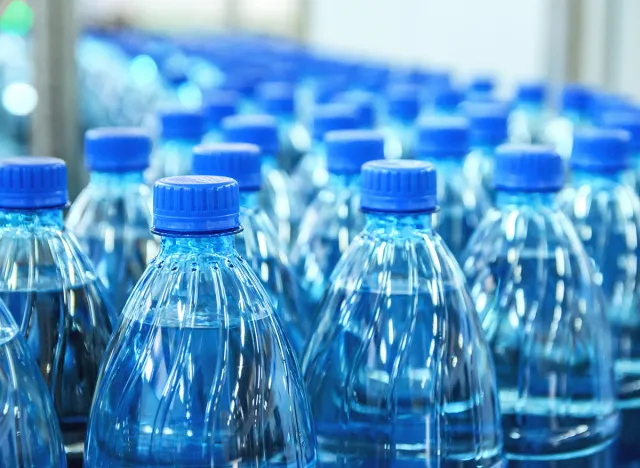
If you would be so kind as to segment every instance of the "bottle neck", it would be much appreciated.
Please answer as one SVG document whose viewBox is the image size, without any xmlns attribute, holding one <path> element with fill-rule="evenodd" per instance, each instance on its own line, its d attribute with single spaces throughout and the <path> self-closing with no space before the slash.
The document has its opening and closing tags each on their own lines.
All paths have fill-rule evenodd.
<svg viewBox="0 0 640 468">
<path fill-rule="evenodd" d="M 95 171 L 90 173 L 90 184 L 97 186 L 128 186 L 144 184 L 144 176 L 142 171 L 122 172 L 99 172 Z"/>
<path fill-rule="evenodd" d="M 261 157 L 261 170 L 263 174 L 265 174 L 273 170 L 278 169 L 278 163 L 276 155 L 272 153 L 264 153 Z"/>
<path fill-rule="evenodd" d="M 334 187 L 355 188 L 359 190 L 360 186 L 360 174 L 338 174 L 330 172 L 330 182 Z"/>
<path fill-rule="evenodd" d="M 557 194 L 557 192 L 509 192 L 498 190 L 496 197 L 496 206 L 499 208 L 504 208 L 510 206 L 529 205 L 529 206 L 533 205 L 551 207 L 555 205 Z"/>
<path fill-rule="evenodd" d="M 574 186 L 588 183 L 599 182 L 605 182 L 624 183 L 624 174 L 629 170 L 622 170 L 607 172 L 586 171 L 578 169 L 573 169 L 571 176 L 571 181 Z"/>
<path fill-rule="evenodd" d="M 382 212 L 365 212 L 366 222 L 365 230 L 372 231 L 397 231 L 406 229 L 423 230 L 429 230 L 433 229 L 433 213 L 420 213 L 410 214 Z"/>
<path fill-rule="evenodd" d="M 41 228 L 49 228 L 59 230 L 63 229 L 63 208 L 49 208 L 47 209 L 15 210 L 0 209 L 0 227 L 7 228 L 18 227 Z"/>
<path fill-rule="evenodd" d="M 192 253 L 227 255 L 233 254 L 235 249 L 235 232 L 233 233 L 190 237 L 184 236 L 180 236 L 162 235 L 159 257 L 166 255 L 178 253 L 181 254 Z"/>
<path fill-rule="evenodd" d="M 240 191 L 240 205 L 241 209 L 246 210 L 255 209 L 259 207 L 259 191 Z"/>
</svg>

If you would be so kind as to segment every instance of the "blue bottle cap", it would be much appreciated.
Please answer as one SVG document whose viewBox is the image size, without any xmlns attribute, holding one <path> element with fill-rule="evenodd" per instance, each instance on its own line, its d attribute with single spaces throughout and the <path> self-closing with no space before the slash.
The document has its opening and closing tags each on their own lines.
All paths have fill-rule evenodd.
<svg viewBox="0 0 640 468">
<path fill-rule="evenodd" d="M 570 164 L 572 168 L 589 172 L 599 172 L 604 173 L 621 171 L 630 167 L 629 133 L 622 130 L 602 128 L 588 128 L 574 133 Z"/>
<path fill-rule="evenodd" d="M 497 146 L 504 143 L 508 138 L 508 129 L 509 109 L 506 104 L 497 102 L 472 102 L 464 106 L 464 113 L 468 119 L 470 124 L 470 142 L 473 147 L 489 146 L 490 147 Z"/>
<path fill-rule="evenodd" d="M 605 128 L 609 128 L 623 130 L 629 133 L 629 149 L 632 153 L 636 153 L 640 152 L 640 112 L 636 111 L 628 111 L 623 110 L 619 111 L 612 111 L 606 112 L 600 116 L 598 124 Z"/>
<path fill-rule="evenodd" d="M 153 195 L 153 221 L 152 230 L 157 233 L 192 235 L 212 233 L 236 230 L 240 228 L 239 209 L 239 191 L 237 182 L 231 178 L 218 176 L 179 176 L 160 179 L 154 184 Z"/>
<path fill-rule="evenodd" d="M 252 191 L 259 190 L 261 185 L 261 165 L 260 150 L 258 146 L 252 144 L 238 143 L 213 143 L 196 146 L 193 151 L 192 171 L 193 175 L 230 177 L 236 180 L 241 191 Z"/>
<path fill-rule="evenodd" d="M 464 100 L 464 93 L 458 89 L 452 88 L 441 88 L 435 92 L 433 99 L 433 104 L 436 110 L 443 110 L 447 112 L 451 112 L 457 110 Z"/>
<path fill-rule="evenodd" d="M 262 111 L 268 114 L 278 116 L 292 116 L 295 112 L 295 93 L 293 85 L 287 82 L 269 82 L 259 86 L 257 94 L 257 100 Z"/>
<path fill-rule="evenodd" d="M 63 207 L 68 203 L 67 180 L 67 172 L 65 162 L 57 158 L 45 157 L 15 157 L 0 160 L 0 208 L 13 209 L 38 209 Z"/>
<path fill-rule="evenodd" d="M 555 192 L 560 190 L 564 183 L 564 169 L 562 158 L 550 147 L 538 145 L 527 145 L 509 144 L 498 147 L 495 157 L 494 185 L 497 190 L 516 192 Z"/>
<path fill-rule="evenodd" d="M 139 128 L 110 127 L 93 129 L 86 132 L 84 145 L 85 153 L 85 164 L 88 170 L 92 171 L 117 173 L 122 172 L 142 171 L 148 167 L 152 144 L 150 136 L 143 130 Z"/>
<path fill-rule="evenodd" d="M 206 97 L 203 106 L 203 110 L 207 125 L 211 128 L 219 126 L 223 119 L 237 113 L 238 97 L 235 92 L 226 90 L 216 90 L 209 93 Z"/>
<path fill-rule="evenodd" d="M 431 117 L 420 121 L 418 131 L 418 137 L 417 152 L 420 157 L 429 158 L 463 158 L 469 153 L 469 126 L 466 119 L 458 117 Z"/>
<path fill-rule="evenodd" d="M 387 110 L 390 117 L 406 122 L 414 122 L 418 117 L 420 110 L 420 87 L 407 84 L 405 85 L 394 85 L 387 90 Z"/>
<path fill-rule="evenodd" d="M 250 143 L 258 146 L 263 154 L 275 155 L 279 150 L 279 137 L 277 123 L 276 119 L 272 116 L 264 114 L 256 114 L 254 115 L 239 115 L 227 117 L 223 121 L 223 137 L 226 142 L 235 143 Z"/>
<path fill-rule="evenodd" d="M 469 85 L 469 90 L 476 93 L 491 93 L 494 91 L 496 83 L 493 77 L 487 76 L 478 76 L 473 78 Z"/>
<path fill-rule="evenodd" d="M 354 95 L 342 95 L 337 97 L 335 101 L 337 103 L 341 103 L 352 106 L 356 113 L 358 122 L 357 123 L 358 128 L 365 129 L 371 129 L 375 127 L 377 118 L 376 113 L 376 105 L 373 98 L 371 96 L 363 94 L 358 94 Z"/>
<path fill-rule="evenodd" d="M 369 161 L 384 159 L 384 136 L 378 132 L 371 130 L 340 130 L 328 132 L 325 138 L 327 157 L 327 168 L 332 174 L 351 175 L 360 173 L 362 165 Z"/>
<path fill-rule="evenodd" d="M 204 134 L 205 128 L 204 116 L 201 112 L 193 110 L 181 109 L 166 109 L 160 111 L 161 139 L 169 139 L 200 140 Z"/>
<path fill-rule="evenodd" d="M 337 130 L 356 129 L 358 126 L 358 115 L 353 106 L 342 104 L 329 104 L 318 106 L 314 109 L 312 119 L 312 135 L 315 140 L 322 141 L 327 132 Z"/>
<path fill-rule="evenodd" d="M 533 103 L 538 104 L 544 102 L 546 94 L 546 85 L 543 83 L 531 82 L 533 83 L 523 83 L 518 86 L 517 93 L 517 101 L 525 103 Z"/>
<path fill-rule="evenodd" d="M 589 110 L 592 94 L 589 88 L 580 84 L 566 84 L 561 93 L 560 106 L 563 111 L 571 111 L 581 113 Z"/>
<path fill-rule="evenodd" d="M 431 164 L 421 161 L 413 160 L 379 160 L 369 162 L 363 165 L 361 175 L 361 208 L 364 210 L 397 213 L 430 212 L 437 209 L 437 179 L 435 167 Z"/>
</svg>

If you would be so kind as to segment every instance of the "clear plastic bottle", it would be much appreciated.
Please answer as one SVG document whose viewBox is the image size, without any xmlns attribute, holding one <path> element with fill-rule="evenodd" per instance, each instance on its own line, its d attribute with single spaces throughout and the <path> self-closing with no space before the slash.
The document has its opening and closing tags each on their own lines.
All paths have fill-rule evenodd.
<svg viewBox="0 0 640 468">
<path fill-rule="evenodd" d="M 465 160 L 463 169 L 467 179 L 476 185 L 481 185 L 489 196 L 491 200 L 495 200 L 495 192 L 493 186 L 494 159 L 496 148 L 508 140 L 508 129 L 509 109 L 502 103 L 493 103 L 469 103 L 464 109 L 466 117 L 469 121 L 470 129 L 470 140 L 471 150 Z"/>
<path fill-rule="evenodd" d="M 363 164 L 369 161 L 384 159 L 384 139 L 381 133 L 364 130 L 343 130 L 329 132 L 326 136 L 327 166 L 330 176 L 329 184 L 321 191 L 306 212 L 301 224 L 298 237 L 291 250 L 290 259 L 301 287 L 301 313 L 307 314 L 311 323 L 315 323 L 315 315 L 318 305 L 324 294 L 331 274 L 342 255 L 364 226 L 364 216 L 360 209 L 360 171 Z"/>
<path fill-rule="evenodd" d="M 589 88 L 583 85 L 577 84 L 567 84 L 563 89 L 561 94 L 559 106 L 560 108 L 558 115 L 551 119 L 545 127 L 543 139 L 544 143 L 552 145 L 563 158 L 567 164 L 571 153 L 573 134 L 574 130 L 586 127 L 590 122 L 590 109 L 592 98 L 592 94 Z"/>
<path fill-rule="evenodd" d="M 640 427 L 640 201 L 632 188 L 625 184 L 624 178 L 631 165 L 628 143 L 628 134 L 620 130 L 595 128 L 576 132 L 573 139 L 573 149 L 571 158 L 572 176 L 571 186 L 565 189 L 559 196 L 559 205 L 573 222 L 588 254 L 595 263 L 598 270 L 598 281 L 602 286 L 606 300 L 606 313 L 611 326 L 616 360 L 615 367 L 618 390 L 618 404 L 622 418 L 622 428 L 618 445 L 617 467 L 635 467 L 640 461 L 640 448 L 637 443 Z"/>
<path fill-rule="evenodd" d="M 633 188 L 636 194 L 640 197 L 640 112 L 636 111 L 626 111 L 613 111 L 605 113 L 599 118 L 599 123 L 602 127 L 622 130 L 628 132 L 631 170 L 627 171 L 623 176 L 625 183 Z"/>
<path fill-rule="evenodd" d="M 415 130 L 416 122 L 420 113 L 420 88 L 416 86 L 404 84 L 405 85 L 395 85 L 388 89 L 386 95 L 386 118 L 383 124 L 383 131 L 385 135 L 385 157 L 388 159 L 413 159 L 415 156 L 416 134 Z"/>
<path fill-rule="evenodd" d="M 239 98 L 234 91 L 216 90 L 208 93 L 204 101 L 203 107 L 203 111 L 205 122 L 205 134 L 202 139 L 203 143 L 214 143 L 223 141 L 222 132 L 222 122 L 225 118 L 236 114 L 238 105 Z"/>
<path fill-rule="evenodd" d="M 461 90 L 451 87 L 446 87 L 435 91 L 433 98 L 431 107 L 427 115 L 446 116 L 456 116 L 461 115 L 462 111 L 461 106 L 464 100 L 464 94 Z"/>
<path fill-rule="evenodd" d="M 371 93 L 360 91 L 353 91 L 344 93 L 336 97 L 333 102 L 350 106 L 354 109 L 357 119 L 357 128 L 362 129 L 374 129 L 378 127 L 379 120 L 378 115 L 379 108 L 376 98 Z"/>
<path fill-rule="evenodd" d="M 523 83 L 518 86 L 514 107 L 509 117 L 509 140 L 513 143 L 538 144 L 544 142 L 544 131 L 550 116 L 545 107 L 546 95 L 547 91 L 544 83 L 531 82 L 533 83 Z"/>
<path fill-rule="evenodd" d="M 303 360 L 303 370 L 318 433 L 321 466 L 358 468 L 386 466 L 502 467 L 502 435 L 494 367 L 459 266 L 432 226 L 431 214 L 437 209 L 435 167 L 422 161 L 385 160 L 366 163 L 362 170 L 361 206 L 366 215 L 366 226 L 344 254 L 331 277 L 329 288 L 321 303 L 319 319 Z"/>
<path fill-rule="evenodd" d="M 237 182 L 225 177 L 189 176 L 162 179 L 154 185 L 154 232 L 162 237 L 159 256 L 149 265 L 126 306 L 103 363 L 99 386 L 92 408 L 85 461 L 85 468 L 170 466 L 176 468 L 207 467 L 240 468 L 276 466 L 299 468 L 316 467 L 316 441 L 304 384 L 292 350 L 285 337 L 268 294 L 250 267 L 235 250 L 234 235 L 241 230 Z"/>
<path fill-rule="evenodd" d="M 99 365 L 108 342 L 116 318 L 106 293 L 89 260 L 82 252 L 75 238 L 63 225 L 63 210 L 68 202 L 66 165 L 56 158 L 23 157 L 0 160 L 0 256 L 3 260 L 0 270 L 0 298 L 6 305 L 20 327 L 52 396 L 62 432 L 69 463 L 81 460 L 89 411 L 98 376 Z"/>
<path fill-rule="evenodd" d="M 494 77 L 487 75 L 478 75 L 472 79 L 469 83 L 466 94 L 466 100 L 471 101 L 486 101 L 494 99 L 496 84 Z"/>
<path fill-rule="evenodd" d="M 280 149 L 280 145 L 277 121 L 272 115 L 239 115 L 226 118 L 223 122 L 224 140 L 231 143 L 247 143 L 257 145 L 261 151 L 262 187 L 260 194 L 260 203 L 275 226 L 280 240 L 283 245 L 288 247 L 296 237 L 299 224 L 304 212 L 304 207 L 295 194 L 292 181 L 287 172 L 281 169 L 278 163 L 278 156 Z"/>
<path fill-rule="evenodd" d="M 205 132 L 205 122 L 203 114 L 199 111 L 182 109 L 163 110 L 160 114 L 160 139 L 152 155 L 151 164 L 146 176 L 148 182 L 152 183 L 161 178 L 170 176 L 187 175 L 191 173 L 191 160 L 193 147 L 200 144 Z"/>
<path fill-rule="evenodd" d="M 491 207 L 491 201 L 481 185 L 474 183 L 468 179 L 463 171 L 463 164 L 469 152 L 469 127 L 467 121 L 460 117 L 434 117 L 421 120 L 418 133 L 417 158 L 434 163 L 438 170 L 438 193 L 439 209 L 434 218 L 434 227 L 456 259 L 459 258 L 469 239 L 487 210 Z"/>
<path fill-rule="evenodd" d="M 4 304 L 0 303 L 0 406 L 6 410 L 0 419 L 0 435 L 2 439 L 0 446 L 0 466 L 10 468 L 38 468 L 43 467 L 66 468 L 66 458 L 58 421 L 50 395 L 27 345 L 21 335 L 18 327 Z"/>
<path fill-rule="evenodd" d="M 295 90 L 292 84 L 284 82 L 269 82 L 259 86 L 257 100 L 261 111 L 275 117 L 278 123 L 280 146 L 278 162 L 281 168 L 289 173 L 298 164 L 301 158 L 310 148 L 310 137 L 308 131 L 296 116 Z"/>
<path fill-rule="evenodd" d="M 101 280 L 108 290 L 113 305 L 119 314 L 128 297 L 150 260 L 157 254 L 158 242 L 150 232 L 151 220 L 151 191 L 144 181 L 143 172 L 149 165 L 149 157 L 152 147 L 150 138 L 144 131 L 134 128 L 102 128 L 88 131 L 85 136 L 85 164 L 90 172 L 90 183 L 79 195 L 69 210 L 66 221 L 67 228 L 75 234 L 83 249 L 92 262 Z"/>
<path fill-rule="evenodd" d="M 510 467 L 608 467 L 609 449 L 617 433 L 619 421 L 616 407 L 610 332 L 606 321 L 601 291 L 592 278 L 593 271 L 588 257 L 572 223 L 557 206 L 556 197 L 564 182 L 564 167 L 560 156 L 548 147 L 519 145 L 501 147 L 496 156 L 495 182 L 498 193 L 496 208 L 487 214 L 469 242 L 461 264 L 496 365 L 506 451 Z"/>
<path fill-rule="evenodd" d="M 326 156 L 324 144 L 324 137 L 329 131 L 354 129 L 358 128 L 358 117 L 352 106 L 341 104 L 329 104 L 316 107 L 313 112 L 311 128 L 312 144 L 308 153 L 304 155 L 298 166 L 293 172 L 292 177 L 296 196 L 302 206 L 307 207 L 315 198 L 322 188 L 326 186 L 329 181 L 329 174 L 327 170 Z"/>
<path fill-rule="evenodd" d="M 286 255 L 286 250 L 278 238 L 275 227 L 259 203 L 259 193 L 262 183 L 260 149 L 254 145 L 237 143 L 199 145 L 194 149 L 193 170 L 194 175 L 210 175 L 230 177 L 238 182 L 240 193 L 240 220 L 244 230 L 236 236 L 236 250 L 249 264 L 262 282 L 270 297 L 296 355 L 301 355 L 310 329 L 310 324 L 299 303 L 296 278 Z"/>
</svg>

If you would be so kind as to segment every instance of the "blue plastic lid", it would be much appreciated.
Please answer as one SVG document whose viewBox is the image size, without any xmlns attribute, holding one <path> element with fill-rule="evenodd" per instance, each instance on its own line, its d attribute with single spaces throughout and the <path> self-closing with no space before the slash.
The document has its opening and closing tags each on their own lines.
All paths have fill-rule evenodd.
<svg viewBox="0 0 640 468">
<path fill-rule="evenodd" d="M 464 105 L 464 112 L 470 123 L 470 142 L 473 147 L 490 146 L 490 147 L 497 146 L 504 143 L 508 138 L 508 130 L 509 108 L 506 104 L 497 102 L 475 102 Z"/>
<path fill-rule="evenodd" d="M 312 117 L 312 135 L 315 140 L 323 140 L 326 133 L 336 130 L 357 129 L 359 122 L 358 115 L 353 106 L 342 104 L 329 104 L 318 106 L 314 109 Z"/>
<path fill-rule="evenodd" d="M 361 208 L 365 210 L 396 213 L 429 212 L 437 210 L 437 179 L 435 167 L 431 164 L 421 161 L 413 160 L 378 160 L 369 162 L 363 165 L 361 175 Z"/>
<path fill-rule="evenodd" d="M 560 103 L 561 109 L 565 111 L 584 112 L 588 111 L 591 103 L 592 93 L 588 87 L 580 84 L 568 84 L 563 87 L 561 94 Z"/>
<path fill-rule="evenodd" d="M 473 78 L 469 84 L 469 90 L 476 93 L 492 93 L 495 88 L 496 83 L 493 77 L 487 76 L 478 76 Z"/>
<path fill-rule="evenodd" d="M 205 123 L 203 114 L 199 111 L 183 109 L 167 109 L 160 111 L 160 116 L 161 134 L 162 139 L 173 139 L 200 140 L 205 132 Z"/>
<path fill-rule="evenodd" d="M 44 157 L 27 157 L 13 157 L 0 160 L 0 208 L 13 209 L 38 209 L 64 207 L 68 201 L 66 163 L 58 158 Z"/>
<path fill-rule="evenodd" d="M 231 178 L 218 176 L 180 176 L 161 179 L 154 184 L 153 195 L 153 231 L 160 233 L 189 235 L 221 232 L 235 230 L 240 227 L 239 211 L 239 191 L 237 182 Z"/>
<path fill-rule="evenodd" d="M 90 171 L 107 172 L 123 172 L 142 171 L 148 167 L 152 144 L 150 136 L 143 130 L 139 128 L 108 127 L 89 130 L 85 134 L 84 148 L 85 152 L 85 165 Z"/>
<path fill-rule="evenodd" d="M 630 140 L 629 143 L 629 149 L 634 153 L 640 152 L 640 112 L 628 111 L 621 110 L 623 111 L 612 111 L 606 112 L 600 116 L 599 123 L 602 127 L 623 130 L 629 133 Z"/>
<path fill-rule="evenodd" d="M 538 145 L 529 145 L 509 144 L 498 147 L 495 157 L 494 185 L 497 190 L 517 192 L 555 192 L 560 190 L 564 183 L 564 169 L 562 157 L 550 147 Z"/>
<path fill-rule="evenodd" d="M 458 89 L 452 88 L 441 88 L 435 92 L 433 99 L 433 103 L 434 107 L 438 110 L 442 110 L 449 111 L 456 110 L 461 104 L 464 100 L 464 93 Z"/>
<path fill-rule="evenodd" d="M 294 114 L 295 110 L 295 91 L 293 85 L 287 82 L 269 82 L 259 86 L 257 94 L 257 99 L 261 110 L 270 115 L 285 116 L 290 116 Z"/>
<path fill-rule="evenodd" d="M 205 116 L 206 122 L 209 127 L 218 127 L 224 118 L 233 115 L 237 113 L 238 97 L 235 92 L 226 90 L 216 90 L 209 93 L 205 99 L 203 106 L 203 111 Z"/>
<path fill-rule="evenodd" d="M 384 159 L 384 136 L 378 132 L 371 130 L 340 130 L 328 132 L 325 138 L 327 157 L 327 167 L 330 173 L 349 175 L 360 173 L 362 165 L 369 161 Z"/>
<path fill-rule="evenodd" d="M 430 117 L 419 122 L 418 135 L 417 153 L 420 157 L 431 158 L 463 158 L 469 153 L 469 126 L 466 119 L 458 117 Z"/>
<path fill-rule="evenodd" d="M 237 143 L 248 143 L 257 145 L 263 154 L 275 155 L 279 149 L 279 137 L 277 123 L 276 119 L 272 116 L 264 114 L 256 114 L 254 115 L 239 115 L 228 117 L 223 120 L 223 137 L 226 142 Z"/>
<path fill-rule="evenodd" d="M 336 98 L 336 103 L 343 103 L 352 106 L 356 113 L 358 122 L 357 123 L 358 128 L 365 129 L 371 129 L 375 127 L 377 118 L 377 112 L 375 103 L 373 97 L 363 94 L 357 94 L 353 95 L 341 95 Z"/>
<path fill-rule="evenodd" d="M 418 117 L 420 110 L 420 87 L 408 84 L 406 85 L 394 85 L 387 90 L 387 109 L 389 116 L 407 122 L 414 122 Z"/>
<path fill-rule="evenodd" d="M 537 104 L 541 103 L 545 100 L 546 92 L 546 85 L 541 82 L 535 82 L 530 83 L 523 83 L 518 86 L 517 93 L 517 100 L 520 102 L 529 103 L 533 103 Z"/>
<path fill-rule="evenodd" d="M 193 175 L 210 175 L 230 177 L 236 180 L 241 191 L 252 191 L 259 190 L 261 185 L 261 160 L 259 147 L 253 144 L 237 143 L 213 143 L 196 146 L 193 151 L 192 171 Z"/>
<path fill-rule="evenodd" d="M 629 143 L 630 137 L 628 132 L 621 130 L 606 128 L 590 128 L 574 132 L 572 151 L 570 159 L 570 164 L 572 168 L 589 172 L 616 172 L 630 168 L 630 152 Z"/>
</svg>

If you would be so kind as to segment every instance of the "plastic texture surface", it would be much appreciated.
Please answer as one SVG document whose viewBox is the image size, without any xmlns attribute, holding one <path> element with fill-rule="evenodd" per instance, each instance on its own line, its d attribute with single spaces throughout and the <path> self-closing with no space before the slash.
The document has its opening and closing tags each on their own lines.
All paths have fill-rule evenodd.
<svg viewBox="0 0 640 468">
<path fill-rule="evenodd" d="M 302 366 L 316 424 L 322 466 L 339 467 L 406 466 L 479 467 L 502 467 L 502 438 L 495 374 L 491 358 L 459 267 L 431 225 L 430 216 L 367 214 L 367 222 L 363 231 L 351 244 L 336 267 L 319 309 L 319 320 L 304 357 Z"/>
</svg>

